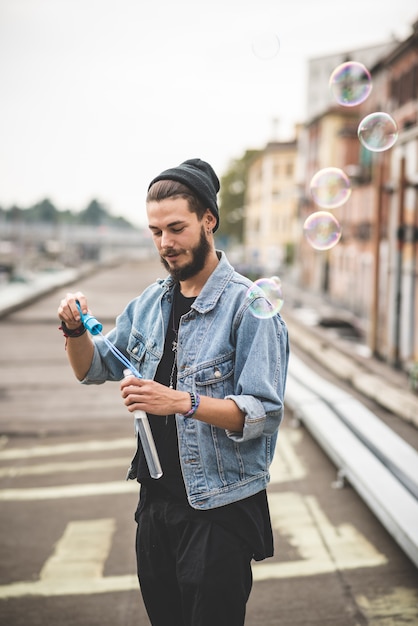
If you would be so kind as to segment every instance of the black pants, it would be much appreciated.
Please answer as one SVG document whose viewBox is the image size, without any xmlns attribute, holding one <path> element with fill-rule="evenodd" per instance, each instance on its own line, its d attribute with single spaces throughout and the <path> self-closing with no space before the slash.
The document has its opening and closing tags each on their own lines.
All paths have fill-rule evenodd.
<svg viewBox="0 0 418 626">
<path fill-rule="evenodd" d="M 155 501 L 146 504 L 137 518 L 138 523 L 136 544 L 138 575 L 142 595 L 152 626 L 244 626 L 246 605 L 252 586 L 251 557 L 250 550 L 240 538 L 220 525 L 205 519 L 204 512 L 192 510 L 189 506 L 162 501 Z"/>
</svg>

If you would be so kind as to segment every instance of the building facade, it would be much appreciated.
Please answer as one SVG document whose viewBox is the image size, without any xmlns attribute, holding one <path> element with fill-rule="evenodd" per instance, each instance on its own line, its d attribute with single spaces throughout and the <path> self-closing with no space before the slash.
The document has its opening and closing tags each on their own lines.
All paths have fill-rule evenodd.
<svg viewBox="0 0 418 626">
<path fill-rule="evenodd" d="M 301 240 L 299 260 L 301 283 L 306 287 L 323 294 L 333 302 L 346 308 L 361 320 L 368 345 L 373 353 L 396 366 L 407 370 L 418 361 L 417 239 L 418 215 L 417 183 L 418 177 L 418 26 L 416 22 L 411 36 L 403 42 L 388 45 L 385 52 L 369 69 L 372 75 L 373 90 L 365 102 L 351 109 L 333 104 L 321 113 L 308 120 L 304 128 L 306 149 L 302 186 L 304 193 L 301 209 L 301 222 L 311 212 L 317 210 L 309 193 L 309 183 L 314 173 L 324 167 L 339 167 L 349 175 L 352 189 L 351 197 L 344 205 L 333 211 L 342 226 L 342 237 L 337 246 L 325 252 L 309 249 L 307 242 Z M 392 116 L 398 127 L 398 139 L 391 149 L 379 152 L 371 151 L 362 146 L 357 135 L 358 125 L 365 116 L 376 112 L 385 112 Z M 354 52 L 345 59 L 365 61 Z"/>
<path fill-rule="evenodd" d="M 292 141 L 282 142 L 277 141 L 271 142 L 257 155 L 249 166 L 245 204 L 244 246 L 246 263 L 257 269 L 263 275 L 276 275 L 283 266 L 293 262 L 296 247 L 298 243 L 298 222 L 297 218 L 298 192 L 296 184 L 297 148 L 297 138 Z"/>
<path fill-rule="evenodd" d="M 313 60 L 309 63 L 307 122 L 298 130 L 295 142 L 270 142 L 251 163 L 248 173 L 245 209 L 245 246 L 247 262 L 260 268 L 264 275 L 277 273 L 284 264 L 294 262 L 300 286 L 313 291 L 356 316 L 362 326 L 367 343 L 372 353 L 406 371 L 418 364 L 418 107 L 418 21 L 412 27 L 412 34 L 404 42 L 393 42 Z M 342 239 L 332 249 L 320 251 L 311 247 L 303 236 L 303 223 L 311 213 L 323 209 L 314 203 L 310 190 L 310 182 L 315 173 L 326 167 L 339 167 L 350 177 L 351 195 L 346 203 L 332 211 L 342 227 Z M 363 62 L 371 73 L 373 88 L 366 102 L 353 107 L 344 107 L 331 100 L 328 85 L 330 75 L 337 65 L 348 60 Z M 398 126 L 398 138 L 391 149 L 380 151 L 367 150 L 358 139 L 358 125 L 366 115 L 382 111 L 392 116 Z"/>
</svg>

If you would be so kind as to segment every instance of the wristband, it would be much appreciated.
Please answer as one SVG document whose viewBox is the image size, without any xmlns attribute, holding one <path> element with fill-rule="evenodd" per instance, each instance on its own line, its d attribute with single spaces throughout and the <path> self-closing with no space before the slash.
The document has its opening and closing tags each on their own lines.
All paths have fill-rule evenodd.
<svg viewBox="0 0 418 626">
<path fill-rule="evenodd" d="M 65 338 L 73 338 L 82 336 L 86 331 L 85 325 L 81 324 L 78 328 L 74 329 L 69 329 L 66 325 L 64 321 L 62 321 L 61 326 L 57 327 L 63 332 Z"/>
<path fill-rule="evenodd" d="M 193 416 L 197 410 L 199 406 L 200 402 L 200 398 L 199 394 L 191 392 L 189 392 L 190 397 L 191 401 L 191 409 L 186 413 L 181 415 L 186 418 Z"/>
</svg>

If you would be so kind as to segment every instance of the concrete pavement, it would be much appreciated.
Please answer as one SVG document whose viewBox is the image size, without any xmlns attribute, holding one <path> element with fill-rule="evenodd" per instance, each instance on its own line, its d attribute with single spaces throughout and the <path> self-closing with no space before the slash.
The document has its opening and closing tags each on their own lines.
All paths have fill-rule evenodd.
<svg viewBox="0 0 418 626">
<path fill-rule="evenodd" d="M 75 381 L 66 362 L 63 339 L 57 328 L 56 310 L 61 296 L 60 290 L 0 320 L 0 427 L 1 435 L 0 462 L 0 623 L 12 626 L 56 625 L 63 626 L 146 626 L 148 622 L 136 583 L 133 545 L 135 528 L 133 517 L 137 499 L 137 485 L 123 481 L 134 445 L 132 419 L 121 403 L 116 384 L 84 388 Z M 351 488 L 337 489 L 335 468 L 303 427 L 295 428 L 291 413 L 286 414 L 272 471 L 269 497 L 277 551 L 273 558 L 254 565 L 254 588 L 248 606 L 246 626 L 348 626 L 416 624 L 418 620 L 418 572 Z M 80 279 L 76 286 L 88 294 L 93 312 L 108 331 L 123 305 L 162 272 L 158 262 L 131 263 Z"/>
</svg>

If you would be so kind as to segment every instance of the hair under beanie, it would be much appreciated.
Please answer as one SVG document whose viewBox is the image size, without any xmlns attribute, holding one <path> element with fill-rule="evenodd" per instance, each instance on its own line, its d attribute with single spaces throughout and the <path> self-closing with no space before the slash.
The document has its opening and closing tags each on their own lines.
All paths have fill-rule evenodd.
<svg viewBox="0 0 418 626">
<path fill-rule="evenodd" d="M 187 160 L 176 167 L 165 170 L 151 181 L 148 190 L 156 182 L 162 180 L 173 180 L 183 184 L 193 191 L 204 205 L 211 210 L 217 221 L 213 231 L 216 231 L 219 225 L 219 211 L 217 203 L 217 193 L 220 188 L 219 179 L 210 164 L 200 159 L 196 158 Z"/>
</svg>

